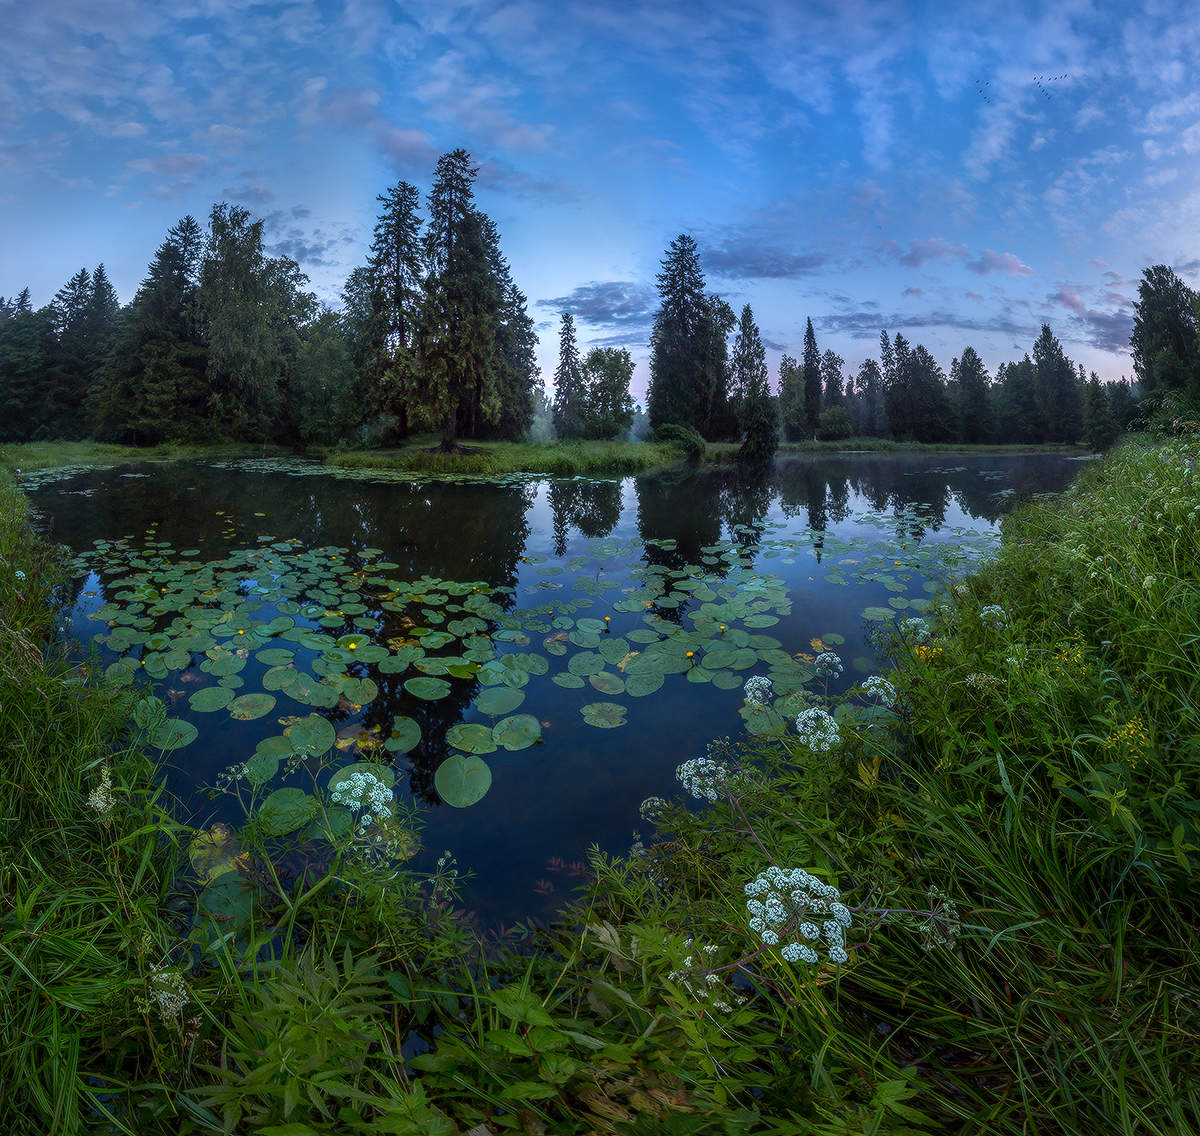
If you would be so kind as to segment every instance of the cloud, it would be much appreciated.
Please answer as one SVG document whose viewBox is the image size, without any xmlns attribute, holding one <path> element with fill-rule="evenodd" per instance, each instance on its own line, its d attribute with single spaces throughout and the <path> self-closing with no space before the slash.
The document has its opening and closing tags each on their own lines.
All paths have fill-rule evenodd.
<svg viewBox="0 0 1200 1136">
<path fill-rule="evenodd" d="M 784 279 L 811 275 L 831 263 L 832 257 L 826 252 L 797 253 L 787 250 L 768 236 L 732 234 L 714 242 L 701 245 L 700 253 L 705 269 L 715 276 L 727 279 Z"/>
<path fill-rule="evenodd" d="M 987 319 L 975 319 L 944 310 L 934 310 L 916 314 L 883 316 L 875 310 L 859 310 L 828 315 L 812 321 L 826 331 L 846 333 L 853 339 L 878 339 L 880 330 L 886 328 L 891 332 L 908 328 L 950 328 L 980 333 L 991 332 L 1036 337 L 1036 326 L 1002 315 Z"/>
<path fill-rule="evenodd" d="M 208 156 L 198 153 L 171 153 L 156 157 L 142 158 L 127 162 L 128 167 L 141 172 L 170 177 L 186 177 L 204 168 L 209 162 Z"/>
<path fill-rule="evenodd" d="M 1087 311 L 1083 317 L 1082 341 L 1101 350 L 1117 353 L 1128 353 L 1130 340 L 1133 328 L 1133 315 L 1131 311 L 1122 310 L 1108 313 L 1096 311 Z"/>
<path fill-rule="evenodd" d="M 907 296 L 911 295 L 914 296 L 919 296 L 923 294 L 923 290 L 916 286 L 910 285 L 903 290 L 902 295 Z"/>
<path fill-rule="evenodd" d="M 1059 304 L 1081 315 L 1087 314 L 1087 306 L 1078 292 L 1073 290 L 1067 284 L 1062 284 L 1056 291 L 1047 297 L 1049 302 Z"/>
<path fill-rule="evenodd" d="M 927 260 L 933 259 L 944 260 L 953 257 L 958 258 L 967 256 L 967 246 L 947 241 L 939 236 L 923 240 L 919 239 L 909 240 L 909 250 L 898 258 L 900 263 L 910 267 L 918 267 Z"/>
<path fill-rule="evenodd" d="M 976 259 L 967 262 L 967 268 L 981 275 L 986 275 L 992 271 L 999 271 L 1014 276 L 1027 276 L 1036 274 L 1034 269 L 1025 264 L 1014 254 L 1009 252 L 997 253 L 991 249 L 984 249 Z"/>
<path fill-rule="evenodd" d="M 591 282 L 575 288 L 568 295 L 537 301 L 536 306 L 560 313 L 568 312 L 578 319 L 591 325 L 618 329 L 628 327 L 649 328 L 658 307 L 658 295 L 655 289 L 647 285 L 629 281 Z"/>
<path fill-rule="evenodd" d="M 268 204 L 274 200 L 276 195 L 273 191 L 260 184 L 246 184 L 239 187 L 227 186 L 220 192 L 223 198 L 252 205 L 263 205 Z"/>
<path fill-rule="evenodd" d="M 759 336 L 764 347 L 771 350 L 778 351 L 786 351 L 789 346 L 764 336 Z"/>
</svg>

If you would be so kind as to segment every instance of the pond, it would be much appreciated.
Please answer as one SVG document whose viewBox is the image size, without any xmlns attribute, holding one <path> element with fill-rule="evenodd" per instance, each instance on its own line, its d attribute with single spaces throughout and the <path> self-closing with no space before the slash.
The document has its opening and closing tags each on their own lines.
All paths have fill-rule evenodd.
<svg viewBox="0 0 1200 1136">
<path fill-rule="evenodd" d="M 461 898 L 483 928 L 551 915 L 579 883 L 589 845 L 623 855 L 635 838 L 643 798 L 678 796 L 674 768 L 720 737 L 738 738 L 756 725 L 742 694 L 748 677 L 769 674 L 782 694 L 814 685 L 813 655 L 829 648 L 845 661 L 829 692 L 847 691 L 875 670 L 871 631 L 920 614 L 947 571 L 960 570 L 993 544 L 999 518 L 1020 498 L 1065 489 L 1082 465 L 1065 456 L 840 454 L 782 459 L 766 477 L 705 469 L 613 480 L 528 478 L 438 480 L 328 469 L 297 459 L 148 463 L 105 470 L 48 470 L 22 479 L 45 532 L 74 551 L 77 572 L 63 624 L 81 652 L 93 644 L 117 681 L 149 683 L 166 709 L 143 722 L 164 752 L 164 777 L 192 824 L 239 823 L 246 818 L 234 795 L 209 792 L 233 765 L 268 823 L 283 832 L 310 820 L 313 759 L 326 764 L 317 785 L 351 763 L 395 782 L 396 796 L 419 810 L 423 839 L 410 864 L 428 872 L 448 849 L 469 878 Z"/>
</svg>

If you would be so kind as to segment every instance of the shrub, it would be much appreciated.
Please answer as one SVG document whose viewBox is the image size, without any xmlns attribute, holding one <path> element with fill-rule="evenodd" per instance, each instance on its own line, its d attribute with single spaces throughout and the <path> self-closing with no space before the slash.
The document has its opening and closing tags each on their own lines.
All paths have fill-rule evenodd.
<svg viewBox="0 0 1200 1136">
<path fill-rule="evenodd" d="M 672 423 L 657 426 L 652 435 L 652 440 L 669 443 L 679 446 L 690 461 L 701 461 L 705 451 L 705 442 L 701 435 L 691 426 L 684 426 Z"/>
<path fill-rule="evenodd" d="M 841 405 L 828 408 L 821 413 L 816 433 L 817 439 L 823 441 L 841 440 L 851 437 L 853 432 L 846 410 Z"/>
</svg>

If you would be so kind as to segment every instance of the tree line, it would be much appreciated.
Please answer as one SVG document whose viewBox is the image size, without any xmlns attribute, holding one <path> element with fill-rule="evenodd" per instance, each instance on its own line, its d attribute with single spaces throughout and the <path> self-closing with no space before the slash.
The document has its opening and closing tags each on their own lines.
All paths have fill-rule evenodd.
<svg viewBox="0 0 1200 1136">
<path fill-rule="evenodd" d="M 435 429 L 445 450 L 469 438 L 524 438 L 550 424 L 559 438 L 609 438 L 640 429 L 642 416 L 629 394 L 634 360 L 624 348 L 597 347 L 581 355 L 571 314 L 563 312 L 552 405 L 539 379 L 534 324 L 501 249 L 497 225 L 474 204 L 476 167 L 462 148 L 439 158 L 422 217 L 419 189 L 403 180 L 383 193 L 366 263 L 350 272 L 337 312 L 319 304 L 297 262 L 265 248 L 262 221 L 237 205 L 214 204 L 206 231 L 189 215 L 169 230 L 132 301 L 122 308 L 103 266 L 80 269 L 44 308 L 33 309 L 28 289 L 0 303 L 0 440 L 89 437 L 124 442 L 258 440 L 300 445 L 382 440 Z M 696 241 L 683 233 L 670 243 L 656 278 L 660 298 L 650 335 L 650 377 L 645 418 L 661 436 L 741 441 L 744 458 L 768 458 L 780 440 L 874 436 L 925 442 L 1078 442 L 1104 447 L 1143 414 L 1140 401 L 1200 420 L 1200 297 L 1163 264 L 1147 268 L 1140 282 L 1130 349 L 1136 380 L 1105 384 L 1070 360 L 1047 323 L 1023 359 L 1001 364 L 992 376 L 969 345 L 952 361 L 948 376 L 924 346 L 881 331 L 878 360 L 869 358 L 851 375 L 837 352 L 820 350 L 809 318 L 799 359 L 783 354 L 777 396 L 771 392 L 762 339 L 749 304 L 739 313 L 707 288 Z"/>
<path fill-rule="evenodd" d="M 132 301 L 122 308 L 102 266 L 80 270 L 44 309 L 33 310 L 27 289 L 0 306 L 0 439 L 9 440 L 88 437 L 142 445 L 166 441 L 262 440 L 293 444 L 337 442 L 381 421 L 397 437 L 416 429 L 436 429 L 449 450 L 463 437 L 522 437 L 532 422 L 538 377 L 535 328 L 500 247 L 497 226 L 474 203 L 473 183 L 478 170 L 461 148 L 439 158 L 422 219 L 418 189 L 402 181 L 384 193 L 366 264 L 349 274 L 340 313 L 320 306 L 297 262 L 285 256 L 270 256 L 263 244 L 263 222 L 238 205 L 214 205 L 206 231 L 189 215 L 169 230 Z"/>
<path fill-rule="evenodd" d="M 1086 441 L 1103 449 L 1139 417 L 1139 395 L 1164 388 L 1191 390 L 1200 402 L 1200 299 L 1164 265 L 1147 269 L 1141 283 L 1131 347 L 1137 382 L 1104 383 L 1069 359 L 1047 323 L 1022 360 L 1001 364 L 991 376 L 972 346 L 952 360 L 948 376 L 925 347 L 881 330 L 878 360 L 867 358 L 854 375 L 844 373 L 845 362 L 834 350 L 819 350 L 811 318 L 807 322 L 800 359 L 782 354 L 777 398 L 767 392 L 761 339 L 748 304 L 738 320 L 725 300 L 707 291 L 696 241 L 685 233 L 671 242 L 657 278 L 660 302 L 651 337 L 651 374 L 647 405 L 652 428 L 689 427 L 707 440 L 743 439 L 743 453 L 770 451 L 773 430 L 789 441 L 875 436 L 923 442 L 1026 443 Z"/>
</svg>

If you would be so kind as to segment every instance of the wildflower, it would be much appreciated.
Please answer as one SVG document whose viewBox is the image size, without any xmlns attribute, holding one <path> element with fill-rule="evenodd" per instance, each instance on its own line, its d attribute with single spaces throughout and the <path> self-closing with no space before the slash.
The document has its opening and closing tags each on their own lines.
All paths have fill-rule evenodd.
<svg viewBox="0 0 1200 1136">
<path fill-rule="evenodd" d="M 976 691 L 981 694 L 986 694 L 998 687 L 1001 681 L 997 676 L 985 673 L 974 672 L 966 676 L 965 682 Z"/>
<path fill-rule="evenodd" d="M 660 819 L 668 806 L 668 802 L 664 798 L 657 796 L 651 796 L 642 801 L 639 807 L 639 814 L 643 820 L 649 823 L 655 823 Z"/>
<path fill-rule="evenodd" d="M 841 675 L 844 669 L 841 658 L 833 651 L 823 651 L 816 656 L 814 664 L 822 675 L 827 678 L 835 678 Z"/>
<path fill-rule="evenodd" d="M 150 998 L 164 1023 L 180 1016 L 183 1009 L 191 1000 L 188 985 L 183 975 L 178 969 L 154 967 L 149 978 L 149 990 Z"/>
<path fill-rule="evenodd" d="M 725 785 L 728 779 L 728 770 L 722 763 L 707 757 L 689 759 L 677 767 L 676 776 L 685 789 L 698 799 L 705 799 L 716 802 L 724 795 Z"/>
<path fill-rule="evenodd" d="M 816 945 L 823 945 L 830 960 L 836 963 L 846 962 L 845 931 L 852 923 L 851 912 L 842 902 L 837 887 L 824 883 L 801 868 L 783 869 L 772 865 L 745 886 L 750 929 L 757 934 L 763 945 L 775 946 L 782 942 L 781 955 L 787 962 L 819 962 Z M 825 916 L 819 930 L 813 916 Z"/>
<path fill-rule="evenodd" d="M 351 809 L 362 811 L 359 829 L 360 833 L 376 821 L 392 817 L 393 792 L 384 782 L 368 771 L 356 770 L 338 784 L 331 793 L 330 799 Z"/>
<path fill-rule="evenodd" d="M 1130 720 L 1111 732 L 1105 740 L 1104 747 L 1106 751 L 1122 753 L 1130 767 L 1135 767 L 1147 756 L 1150 739 L 1144 721 L 1140 715 L 1136 715 Z"/>
<path fill-rule="evenodd" d="M 840 742 L 840 736 L 838 726 L 834 718 L 821 708 L 811 708 L 800 713 L 795 720 L 795 725 L 803 743 L 815 751 L 824 752 L 831 750 Z"/>
<path fill-rule="evenodd" d="M 19 581 L 25 581 L 26 577 L 26 573 L 22 570 L 17 569 L 14 573 L 15 578 Z"/>
<path fill-rule="evenodd" d="M 890 708 L 894 706 L 896 699 L 896 690 L 891 682 L 878 675 L 870 675 L 862 684 L 863 692 L 875 698 L 886 707 Z"/>
<path fill-rule="evenodd" d="M 753 676 L 747 680 L 744 686 L 745 699 L 748 704 L 761 706 L 765 705 L 772 693 L 773 686 L 770 678 L 765 676 Z"/>
<path fill-rule="evenodd" d="M 1156 581 L 1156 577 L 1152 574 L 1145 577 L 1142 583 L 1142 587 L 1145 592 L 1150 593 L 1154 588 Z M 19 572 L 17 576 L 22 576 Z"/>
<path fill-rule="evenodd" d="M 982 622 L 997 630 L 1001 630 L 1007 626 L 1007 614 L 1003 608 L 998 605 L 987 605 L 980 610 L 979 617 Z"/>
<path fill-rule="evenodd" d="M 98 815 L 102 817 L 109 813 L 116 803 L 112 790 L 113 786 L 108 768 L 103 766 L 101 773 L 101 780 L 99 785 L 91 791 L 87 799 L 87 803 Z"/>
<path fill-rule="evenodd" d="M 900 622 L 899 628 L 903 636 L 915 642 L 920 643 L 927 641 L 930 635 L 930 630 L 926 620 L 916 617 L 908 617 Z"/>
<path fill-rule="evenodd" d="M 919 643 L 913 646 L 913 653 L 916 658 L 924 662 L 935 662 L 944 655 L 944 649 L 940 647 L 929 647 Z"/>
<path fill-rule="evenodd" d="M 922 935 L 922 947 L 929 952 L 939 946 L 952 947 L 957 940 L 961 930 L 961 924 L 957 906 L 945 893 L 935 886 L 928 888 L 929 911 L 920 927 Z"/>
</svg>

